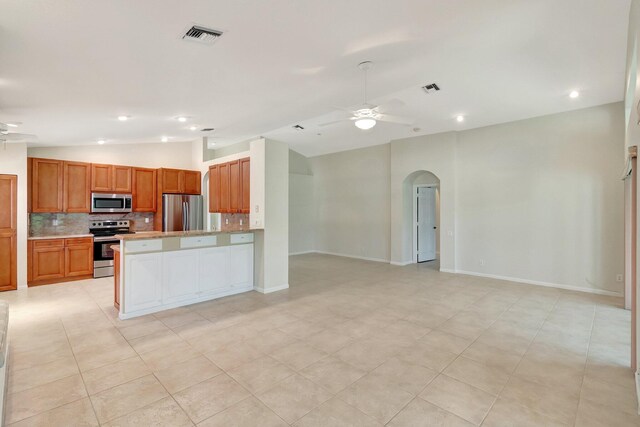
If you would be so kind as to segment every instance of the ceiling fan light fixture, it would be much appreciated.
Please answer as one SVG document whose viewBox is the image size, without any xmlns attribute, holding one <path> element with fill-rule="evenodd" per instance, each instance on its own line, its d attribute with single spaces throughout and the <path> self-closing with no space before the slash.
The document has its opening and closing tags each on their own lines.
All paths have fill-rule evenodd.
<svg viewBox="0 0 640 427">
<path fill-rule="evenodd" d="M 362 118 L 355 121 L 355 126 L 362 130 L 368 130 L 372 128 L 376 125 L 377 121 L 375 119 L 371 118 Z"/>
</svg>

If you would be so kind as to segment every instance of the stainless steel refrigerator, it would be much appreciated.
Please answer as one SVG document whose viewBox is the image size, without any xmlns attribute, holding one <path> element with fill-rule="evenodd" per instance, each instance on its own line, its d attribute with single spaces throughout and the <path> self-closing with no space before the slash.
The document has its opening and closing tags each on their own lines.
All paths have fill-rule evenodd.
<svg viewBox="0 0 640 427">
<path fill-rule="evenodd" d="M 163 212 L 162 231 L 178 231 L 203 230 L 203 197 L 200 195 L 185 195 L 163 194 L 162 200 L 163 204 Z"/>
</svg>

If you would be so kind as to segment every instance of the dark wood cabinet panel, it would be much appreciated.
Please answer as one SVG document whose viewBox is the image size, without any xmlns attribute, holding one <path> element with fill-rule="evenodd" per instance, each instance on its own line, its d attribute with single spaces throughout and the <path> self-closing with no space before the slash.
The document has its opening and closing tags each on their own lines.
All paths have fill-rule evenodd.
<svg viewBox="0 0 640 427">
<path fill-rule="evenodd" d="M 230 213 L 230 163 L 224 163 L 219 165 L 220 188 L 219 205 L 219 213 Z"/>
<path fill-rule="evenodd" d="M 240 192 L 241 194 L 240 213 L 250 213 L 250 158 L 244 158 L 240 160 L 240 164 L 241 186 Z"/>
<path fill-rule="evenodd" d="M 0 291 L 11 290 L 17 289 L 17 182 L 17 175 L 0 175 Z"/>
<path fill-rule="evenodd" d="M 111 192 L 113 183 L 113 165 L 101 164 L 92 164 L 91 173 L 91 190 L 94 192 Z"/>
<path fill-rule="evenodd" d="M 157 208 L 157 173 L 155 169 L 143 168 L 133 168 L 133 211 L 138 212 L 156 212 Z"/>
<path fill-rule="evenodd" d="M 75 213 L 86 213 L 90 212 L 91 180 L 91 164 L 78 162 L 66 162 L 65 160 L 64 165 L 63 192 L 63 198 L 64 212 Z"/>
<path fill-rule="evenodd" d="M 33 158 L 31 165 L 32 169 L 31 182 L 32 212 L 41 212 L 46 213 L 63 212 L 63 162 L 58 160 L 42 159 Z"/>
<path fill-rule="evenodd" d="M 132 193 L 132 168 L 127 166 L 122 166 L 112 165 L 112 172 L 113 182 L 110 190 L 116 193 L 121 193 L 128 194 Z"/>
<path fill-rule="evenodd" d="M 209 168 L 209 213 L 218 213 L 220 210 L 220 176 L 219 165 L 214 165 Z"/>
<path fill-rule="evenodd" d="M 191 194 L 200 195 L 201 193 L 201 172 L 185 170 L 181 172 L 183 172 L 184 176 L 183 180 L 184 184 L 183 193 L 187 194 Z"/>
<path fill-rule="evenodd" d="M 229 163 L 229 213 L 239 213 L 241 209 L 241 184 L 240 161 L 233 161 Z"/>
</svg>

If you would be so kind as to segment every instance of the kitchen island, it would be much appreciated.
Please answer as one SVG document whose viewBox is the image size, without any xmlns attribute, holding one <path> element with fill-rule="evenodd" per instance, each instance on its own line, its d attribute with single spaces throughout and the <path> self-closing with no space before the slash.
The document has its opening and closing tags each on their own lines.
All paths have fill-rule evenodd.
<svg viewBox="0 0 640 427">
<path fill-rule="evenodd" d="M 252 290 L 254 286 L 254 235 L 252 231 L 223 232 L 201 231 L 178 232 L 147 232 L 117 235 L 120 242 L 114 297 L 114 304 L 119 310 L 119 318 L 126 319 Z"/>
</svg>

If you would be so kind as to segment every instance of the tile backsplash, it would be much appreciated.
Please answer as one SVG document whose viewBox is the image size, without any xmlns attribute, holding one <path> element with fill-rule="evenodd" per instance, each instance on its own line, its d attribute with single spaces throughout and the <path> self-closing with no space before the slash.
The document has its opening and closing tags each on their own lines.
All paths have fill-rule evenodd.
<svg viewBox="0 0 640 427">
<path fill-rule="evenodd" d="M 89 231 L 89 223 L 93 220 L 120 220 L 125 219 L 131 221 L 131 229 L 135 231 L 153 231 L 154 213 L 133 213 L 111 215 L 107 214 L 65 213 L 30 213 L 29 236 L 38 236 L 76 234 L 87 234 Z M 58 225 L 53 225 L 55 219 L 58 221 Z M 149 222 L 145 224 L 145 218 L 149 218 Z"/>
<path fill-rule="evenodd" d="M 249 214 L 221 214 L 220 231 L 234 231 L 245 230 L 249 229 L 250 225 L 249 220 Z M 242 224 L 239 223 L 242 222 Z"/>
</svg>

